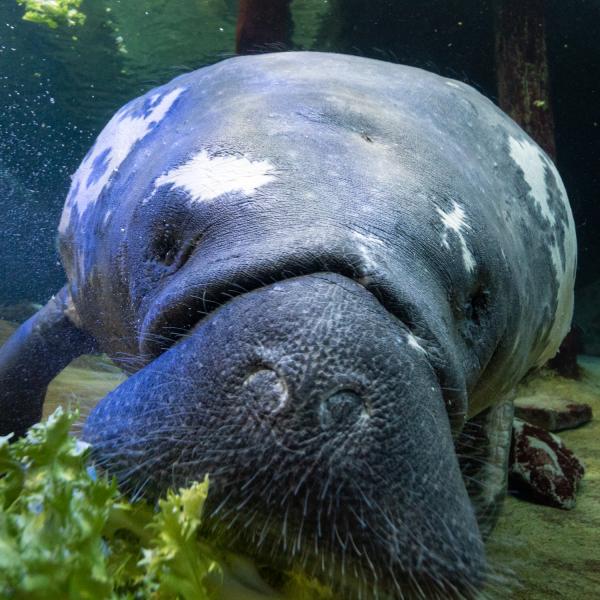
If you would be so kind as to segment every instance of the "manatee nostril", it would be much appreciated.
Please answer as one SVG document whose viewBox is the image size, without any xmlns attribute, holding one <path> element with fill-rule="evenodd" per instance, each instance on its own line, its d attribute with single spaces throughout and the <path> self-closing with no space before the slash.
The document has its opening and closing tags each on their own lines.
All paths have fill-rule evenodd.
<svg viewBox="0 0 600 600">
<path fill-rule="evenodd" d="M 273 369 L 266 367 L 261 367 L 247 376 L 243 383 L 243 387 L 248 391 L 257 403 L 262 411 L 273 413 L 279 411 L 287 404 L 289 395 L 287 384 Z"/>
<path fill-rule="evenodd" d="M 336 427 L 345 424 L 350 425 L 369 416 L 364 402 L 361 396 L 351 389 L 344 389 L 338 391 L 331 395 L 322 402 L 319 408 L 319 417 L 321 425 L 324 429 Z"/>
</svg>

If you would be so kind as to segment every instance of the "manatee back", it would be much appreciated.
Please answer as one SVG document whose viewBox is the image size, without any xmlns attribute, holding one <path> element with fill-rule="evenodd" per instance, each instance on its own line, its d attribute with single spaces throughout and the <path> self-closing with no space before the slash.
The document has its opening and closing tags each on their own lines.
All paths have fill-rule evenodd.
<svg viewBox="0 0 600 600">
<path fill-rule="evenodd" d="M 492 357 L 485 358 L 488 384 L 497 387 L 503 377 L 512 383 L 531 367 L 552 357 L 570 324 L 575 263 L 575 231 L 565 189 L 552 162 L 520 128 L 488 100 L 467 85 L 414 68 L 358 57 L 308 52 L 295 52 L 233 58 L 178 78 L 127 104 L 112 118 L 76 172 L 60 224 L 60 249 L 78 310 L 97 336 L 121 340 L 123 351 L 137 348 L 137 325 L 144 318 L 145 300 L 161 282 L 161 274 L 148 266 L 141 283 L 139 245 L 145 243 L 136 219 L 145 205 L 167 213 L 174 193 L 187 197 L 191 211 L 218 206 L 234 195 L 248 198 L 248 219 L 260 218 L 267 222 L 273 212 L 292 220 L 301 212 L 321 216 L 324 204 L 342 220 L 362 218 L 386 228 L 397 257 L 417 238 L 426 266 L 452 282 L 445 286 L 470 290 L 481 281 L 494 280 L 506 322 L 504 334 Z M 259 199 L 263 213 L 257 217 Z"/>
</svg>

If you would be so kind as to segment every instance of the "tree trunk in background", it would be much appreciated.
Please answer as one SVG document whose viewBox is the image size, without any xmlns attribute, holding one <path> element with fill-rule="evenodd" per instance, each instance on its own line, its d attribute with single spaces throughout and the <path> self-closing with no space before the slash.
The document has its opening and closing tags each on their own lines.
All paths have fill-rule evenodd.
<svg viewBox="0 0 600 600">
<path fill-rule="evenodd" d="M 506 112 L 554 159 L 556 155 L 554 131 L 554 119 L 550 98 L 549 79 L 546 48 L 544 11 L 545 7 L 545 0 L 497 0 L 495 10 L 496 37 L 495 44 L 496 71 L 499 105 Z"/>
<path fill-rule="evenodd" d="M 276 50 L 283 50 L 289 48 L 291 44 L 292 19 L 290 5 L 292 0 L 240 0 L 236 36 L 236 53 L 241 54 L 252 54 Z"/>
</svg>

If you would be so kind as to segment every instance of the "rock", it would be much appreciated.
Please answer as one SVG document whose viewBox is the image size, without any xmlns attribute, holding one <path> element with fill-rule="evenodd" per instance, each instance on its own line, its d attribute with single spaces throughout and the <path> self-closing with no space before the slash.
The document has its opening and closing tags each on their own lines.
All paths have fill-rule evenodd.
<svg viewBox="0 0 600 600">
<path fill-rule="evenodd" d="M 515 400 L 515 416 L 527 422 L 549 431 L 557 431 L 575 428 L 592 420 L 592 410 L 590 405 L 583 403 L 577 403 L 565 397 L 557 397 L 537 395 L 533 396 L 520 397 Z"/>
<path fill-rule="evenodd" d="M 580 460 L 567 448 L 559 437 L 541 428 L 516 418 L 514 420 L 513 435 L 509 463 L 509 487 L 510 491 L 532 501 L 563 509 L 573 509 L 576 502 L 576 490 L 584 472 L 584 467 Z"/>
</svg>

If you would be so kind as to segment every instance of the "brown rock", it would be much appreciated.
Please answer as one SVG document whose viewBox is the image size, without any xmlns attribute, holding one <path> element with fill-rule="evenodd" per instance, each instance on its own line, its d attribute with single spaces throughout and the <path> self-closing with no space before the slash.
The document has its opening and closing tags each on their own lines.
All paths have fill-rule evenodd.
<svg viewBox="0 0 600 600">
<path fill-rule="evenodd" d="M 509 487 L 510 491 L 532 501 L 564 509 L 571 509 L 575 507 L 577 487 L 584 473 L 584 466 L 574 453 L 567 448 L 559 437 L 541 428 L 515 418 L 509 464 Z"/>
<path fill-rule="evenodd" d="M 557 431 L 575 428 L 592 420 L 592 408 L 587 404 L 574 402 L 567 398 L 546 396 L 528 396 L 515 399 L 515 416 L 527 422 L 549 431 Z"/>
</svg>

